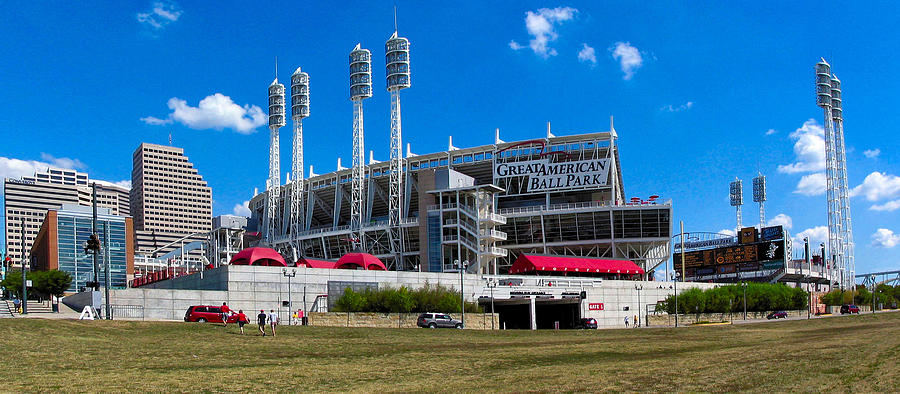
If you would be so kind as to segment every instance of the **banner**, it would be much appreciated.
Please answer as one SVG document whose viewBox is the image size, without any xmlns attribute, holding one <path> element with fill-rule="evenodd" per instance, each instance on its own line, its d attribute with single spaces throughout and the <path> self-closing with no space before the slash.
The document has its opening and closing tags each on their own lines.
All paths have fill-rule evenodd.
<svg viewBox="0 0 900 394">
<path fill-rule="evenodd" d="M 525 183 L 527 192 L 540 192 L 581 188 L 594 188 L 607 186 L 609 174 L 609 159 L 597 159 L 551 163 L 549 158 L 544 159 L 503 163 L 497 163 L 494 168 L 494 179 L 516 177 L 527 177 Z"/>
</svg>

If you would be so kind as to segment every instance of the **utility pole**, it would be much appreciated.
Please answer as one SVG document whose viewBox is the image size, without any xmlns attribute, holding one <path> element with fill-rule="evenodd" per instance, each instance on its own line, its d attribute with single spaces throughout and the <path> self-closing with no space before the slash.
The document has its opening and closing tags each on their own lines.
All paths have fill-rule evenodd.
<svg viewBox="0 0 900 394">
<path fill-rule="evenodd" d="M 283 269 L 283 276 L 288 278 L 288 292 L 289 298 L 288 302 L 289 312 L 289 316 L 292 316 L 293 310 L 292 302 L 291 285 L 291 279 L 296 276 L 296 271 L 295 269 L 289 274 L 286 269 Z M 291 321 L 290 325 L 294 324 Z"/>
<path fill-rule="evenodd" d="M 98 231 L 98 215 L 96 182 L 92 182 L 92 206 L 93 210 L 92 221 L 92 234 L 97 237 Z M 93 254 L 93 274 L 94 290 L 99 292 L 99 257 L 96 249 Z"/>
<path fill-rule="evenodd" d="M 22 255 L 22 314 L 27 314 L 27 290 L 26 267 L 26 263 L 27 261 L 24 247 L 25 233 L 25 219 L 23 215 L 21 221 L 21 241 L 22 249 L 21 247 Z"/>
<path fill-rule="evenodd" d="M 748 284 L 746 282 L 742 282 L 743 292 L 743 306 L 744 310 L 743 315 L 744 320 L 747 320 L 747 304 L 746 293 Z"/>
<path fill-rule="evenodd" d="M 457 260 L 459 266 L 460 276 L 461 310 L 461 322 L 464 329 L 465 327 L 465 312 L 464 289 L 464 274 L 466 263 Z"/>
<path fill-rule="evenodd" d="M 494 330 L 494 320 L 493 315 L 495 310 L 494 309 L 494 296 L 493 291 L 497 284 L 494 278 L 492 278 L 488 283 L 488 287 L 490 288 L 491 294 L 491 315 L 492 313 L 491 320 L 492 330 Z"/>
<path fill-rule="evenodd" d="M 111 260 L 109 252 L 109 221 L 108 219 L 104 226 L 104 243 L 103 247 L 104 255 L 104 269 L 105 285 L 104 283 L 106 306 L 105 311 L 106 319 L 112 321 L 110 299 L 110 260 Z"/>
</svg>

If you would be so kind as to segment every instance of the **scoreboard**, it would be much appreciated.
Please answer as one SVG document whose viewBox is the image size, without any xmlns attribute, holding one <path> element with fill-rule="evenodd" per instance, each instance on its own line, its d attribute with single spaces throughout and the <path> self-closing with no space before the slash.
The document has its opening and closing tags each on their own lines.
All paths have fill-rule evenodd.
<svg viewBox="0 0 900 394">
<path fill-rule="evenodd" d="M 676 271 L 681 272 L 683 266 L 686 271 L 686 276 L 721 274 L 750 271 L 775 268 L 784 266 L 786 254 L 786 242 L 781 226 L 766 227 L 757 232 L 755 228 L 743 228 L 739 238 L 740 244 L 708 249 L 673 253 L 673 264 Z"/>
</svg>

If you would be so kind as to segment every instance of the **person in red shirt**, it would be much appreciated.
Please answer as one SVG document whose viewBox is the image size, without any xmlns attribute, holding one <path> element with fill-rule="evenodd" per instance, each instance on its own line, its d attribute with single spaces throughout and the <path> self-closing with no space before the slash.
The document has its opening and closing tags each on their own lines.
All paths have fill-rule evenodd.
<svg viewBox="0 0 900 394">
<path fill-rule="evenodd" d="M 239 310 L 237 316 L 237 321 L 239 325 L 241 334 L 243 335 L 244 333 L 244 326 L 248 321 L 246 316 L 243 311 L 244 310 Z"/>
<path fill-rule="evenodd" d="M 227 327 L 227 321 L 230 314 L 232 312 L 229 307 L 228 307 L 226 302 L 223 302 L 221 309 L 222 316 L 223 326 Z"/>
</svg>

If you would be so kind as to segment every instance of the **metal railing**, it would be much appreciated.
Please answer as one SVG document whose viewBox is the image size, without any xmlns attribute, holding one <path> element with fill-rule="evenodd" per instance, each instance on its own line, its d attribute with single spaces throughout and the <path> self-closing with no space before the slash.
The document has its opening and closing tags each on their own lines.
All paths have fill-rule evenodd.
<svg viewBox="0 0 900 394">
<path fill-rule="evenodd" d="M 124 319 L 139 319 L 143 320 L 145 318 L 144 311 L 144 306 L 140 305 L 124 305 L 110 304 L 110 314 L 113 319 L 121 318 Z M 106 304 L 102 304 L 98 312 L 102 312 L 106 310 Z"/>
<path fill-rule="evenodd" d="M 614 204 L 609 201 L 597 201 L 570 203 L 566 203 L 545 205 L 539 205 L 523 207 L 504 208 L 499 210 L 499 213 L 504 214 L 524 213 L 531 212 L 547 211 L 566 210 L 587 208 L 600 207 L 615 207 L 628 206 L 632 207 L 639 206 L 643 207 L 664 206 L 671 206 L 671 200 L 667 200 L 662 202 L 653 202 L 633 203 L 629 202 L 620 204 Z"/>
<path fill-rule="evenodd" d="M 497 239 L 502 240 L 507 240 L 508 234 L 505 232 L 497 230 L 489 229 L 485 229 L 480 232 L 481 236 L 486 238 L 488 237 Z"/>
</svg>

